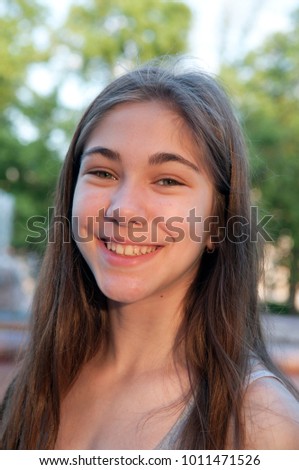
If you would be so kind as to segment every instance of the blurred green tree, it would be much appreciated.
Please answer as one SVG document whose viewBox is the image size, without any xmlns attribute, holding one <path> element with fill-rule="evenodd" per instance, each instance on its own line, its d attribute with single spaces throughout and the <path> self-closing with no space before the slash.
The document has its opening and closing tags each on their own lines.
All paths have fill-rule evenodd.
<svg viewBox="0 0 299 470">
<path fill-rule="evenodd" d="M 258 50 L 250 53 L 242 60 L 233 66 L 223 66 L 222 75 L 226 83 L 230 83 L 230 87 L 237 98 L 237 102 L 248 137 L 252 166 L 252 174 L 253 186 L 258 190 L 254 192 L 259 198 L 264 210 L 274 216 L 269 226 L 273 237 L 278 247 L 283 238 L 289 240 L 289 249 L 280 250 L 281 256 L 280 263 L 288 267 L 289 271 L 289 298 L 288 303 L 291 311 L 295 313 L 295 296 L 299 281 L 299 213 L 298 209 L 299 193 L 299 57 L 299 10 L 293 14 L 293 25 L 290 31 L 271 35 Z"/>
<path fill-rule="evenodd" d="M 79 95 L 92 84 L 97 93 L 116 72 L 118 63 L 125 68 L 160 55 L 181 53 L 186 50 L 191 17 L 190 11 L 183 3 L 160 0 L 147 0 L 135 2 L 130 0 L 96 0 L 72 2 L 64 24 L 58 24 L 51 21 L 50 9 L 41 6 L 41 2 L 33 0 L 3 0 L 0 9 L 0 45 L 1 49 L 0 74 L 1 91 L 0 104 L 0 144 L 1 148 L 0 171 L 0 187 L 16 196 L 16 219 L 13 243 L 14 248 L 39 250 L 43 245 L 26 243 L 28 219 L 34 215 L 47 216 L 47 209 L 52 203 L 52 196 L 61 162 L 64 148 L 79 113 L 76 96 L 72 107 L 65 104 L 63 93 L 74 78 L 76 82 L 75 94 Z M 38 65 L 40 70 L 45 67 L 54 81 L 50 91 L 40 94 L 29 79 L 33 67 Z"/>
<path fill-rule="evenodd" d="M 108 81 L 117 70 L 119 65 L 123 67 L 144 62 L 159 56 L 176 54 L 186 50 L 191 18 L 191 13 L 188 7 L 183 3 L 178 1 L 152 0 L 135 1 L 129 0 L 91 0 L 87 2 L 74 2 L 65 23 L 61 29 L 56 31 L 59 46 L 64 45 L 73 53 L 80 57 L 82 62 L 80 71 L 85 77 L 94 79 L 100 75 Z"/>
<path fill-rule="evenodd" d="M 17 100 L 16 90 L 21 86 L 25 79 L 28 64 L 33 63 L 42 59 L 43 55 L 36 47 L 33 40 L 32 32 L 44 19 L 45 10 L 34 0 L 2 0 L 0 11 L 0 48 L 1 52 L 0 71 L 0 81 L 1 85 L 0 106 L 1 111 L 15 103 Z"/>
<path fill-rule="evenodd" d="M 27 81 L 27 76 L 30 66 L 46 61 L 49 56 L 49 51 L 38 44 L 38 35 L 41 31 L 41 26 L 45 21 L 47 11 L 39 2 L 32 0 L 5 0 L 1 2 L 0 15 L 0 46 L 1 50 L 0 73 L 1 92 L 0 99 L 0 187 L 14 195 L 16 199 L 16 207 L 13 246 L 19 248 L 26 246 L 26 223 L 28 218 L 35 214 L 43 214 L 51 199 L 51 194 L 61 162 L 54 152 L 46 144 L 51 125 L 51 114 L 56 105 L 55 93 L 46 99 L 41 97 L 31 89 Z M 32 247 L 39 249 L 40 245 Z"/>
</svg>

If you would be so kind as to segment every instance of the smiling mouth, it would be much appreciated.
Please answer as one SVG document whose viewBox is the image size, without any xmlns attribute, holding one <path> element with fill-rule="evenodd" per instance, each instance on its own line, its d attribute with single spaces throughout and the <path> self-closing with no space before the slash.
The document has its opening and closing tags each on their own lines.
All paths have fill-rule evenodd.
<svg viewBox="0 0 299 470">
<path fill-rule="evenodd" d="M 113 242 L 105 242 L 105 245 L 108 250 L 116 253 L 117 254 L 127 256 L 137 256 L 144 255 L 155 252 L 158 248 L 158 246 L 151 246 L 143 245 L 139 246 L 135 245 L 128 245 L 120 244 Z"/>
</svg>

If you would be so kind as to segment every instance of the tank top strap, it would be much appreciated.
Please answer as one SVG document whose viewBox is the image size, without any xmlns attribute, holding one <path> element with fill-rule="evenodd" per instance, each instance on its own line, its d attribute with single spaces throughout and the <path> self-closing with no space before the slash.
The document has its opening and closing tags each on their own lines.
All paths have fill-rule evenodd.
<svg viewBox="0 0 299 470">
<path fill-rule="evenodd" d="M 276 379 L 277 380 L 281 383 L 284 384 L 283 381 L 272 372 L 266 369 L 259 369 L 261 370 L 256 370 L 247 375 L 246 386 L 248 386 L 252 383 L 261 378 L 267 377 Z"/>
<path fill-rule="evenodd" d="M 191 398 L 174 424 L 168 432 L 162 439 L 159 443 L 155 448 L 155 450 L 163 450 L 175 449 L 176 443 L 188 419 L 192 409 L 195 399 Z"/>
</svg>

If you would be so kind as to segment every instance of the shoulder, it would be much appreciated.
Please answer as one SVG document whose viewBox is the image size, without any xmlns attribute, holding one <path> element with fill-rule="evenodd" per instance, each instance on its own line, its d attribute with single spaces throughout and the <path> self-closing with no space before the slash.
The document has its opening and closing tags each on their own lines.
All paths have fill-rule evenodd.
<svg viewBox="0 0 299 470">
<path fill-rule="evenodd" d="M 244 395 L 243 415 L 245 431 L 245 448 L 249 449 L 282 450 L 299 450 L 299 403 L 296 399 L 286 388 L 281 382 L 274 377 L 262 377 L 249 384 Z"/>
</svg>

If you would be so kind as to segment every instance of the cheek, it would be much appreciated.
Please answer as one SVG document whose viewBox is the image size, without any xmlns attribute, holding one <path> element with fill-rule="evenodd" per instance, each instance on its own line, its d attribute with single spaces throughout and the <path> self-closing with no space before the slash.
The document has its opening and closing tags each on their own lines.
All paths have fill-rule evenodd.
<svg viewBox="0 0 299 470">
<path fill-rule="evenodd" d="M 85 242 L 92 241 L 94 235 L 97 231 L 99 215 L 99 209 L 96 198 L 78 184 L 75 190 L 73 201 L 72 210 L 72 229 L 73 237 L 78 244 Z"/>
<path fill-rule="evenodd" d="M 105 195 L 99 193 L 99 191 L 93 188 L 89 188 L 82 184 L 78 183 L 75 189 L 73 200 L 72 209 L 72 214 L 73 216 L 81 218 L 81 217 L 86 218 L 86 217 L 95 218 L 99 217 L 103 211 L 105 206 Z"/>
<path fill-rule="evenodd" d="M 196 247 L 200 243 L 205 243 L 209 233 L 206 230 L 206 222 L 209 218 L 211 213 L 212 207 L 211 199 L 204 194 L 201 198 L 191 198 L 173 207 L 169 207 L 166 211 L 166 229 L 170 236 L 173 236 L 175 242 L 184 242 L 191 245 L 194 241 Z"/>
<path fill-rule="evenodd" d="M 73 199 L 72 210 L 72 214 L 74 215 L 78 215 L 82 213 L 83 208 L 88 200 L 87 197 L 86 192 L 80 183 L 78 182 L 75 188 Z"/>
<path fill-rule="evenodd" d="M 88 215 L 88 211 L 85 203 L 86 199 L 79 186 L 77 184 L 75 191 L 73 200 L 72 211 L 72 228 L 73 236 L 77 244 L 86 232 L 86 230 L 88 223 L 87 219 Z"/>
</svg>

